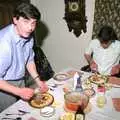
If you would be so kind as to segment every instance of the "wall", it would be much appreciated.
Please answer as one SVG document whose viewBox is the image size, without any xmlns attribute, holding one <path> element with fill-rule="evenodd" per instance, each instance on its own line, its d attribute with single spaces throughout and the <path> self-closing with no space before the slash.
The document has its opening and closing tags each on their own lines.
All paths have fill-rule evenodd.
<svg viewBox="0 0 120 120">
<path fill-rule="evenodd" d="M 58 72 L 65 68 L 73 67 L 75 68 L 79 68 L 86 64 L 86 60 L 84 58 L 84 51 L 87 46 L 89 42 L 90 39 L 91 41 L 93 22 L 94 10 L 94 6 L 95 0 L 86 0 L 86 14 L 88 22 L 87 23 L 87 33 L 82 33 L 77 39 L 75 36 L 72 32 L 69 32 L 65 21 L 63 20 L 64 14 L 64 9 L 65 5 L 64 4 L 64 0 L 31 0 L 32 3 L 37 6 L 40 11 L 42 14 L 41 19 L 48 29 L 49 32 L 47 38 L 46 36 L 42 45 L 42 48 L 50 63 L 53 68 L 56 72 Z M 42 32 L 42 29 L 41 30 Z"/>
</svg>

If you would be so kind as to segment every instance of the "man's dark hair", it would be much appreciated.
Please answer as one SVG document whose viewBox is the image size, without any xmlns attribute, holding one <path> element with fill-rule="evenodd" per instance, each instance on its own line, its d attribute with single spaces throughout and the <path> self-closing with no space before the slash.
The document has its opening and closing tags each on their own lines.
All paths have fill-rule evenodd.
<svg viewBox="0 0 120 120">
<path fill-rule="evenodd" d="M 115 32 L 112 27 L 108 26 L 103 26 L 100 30 L 98 36 L 98 40 L 99 38 L 100 42 L 106 42 L 106 43 L 110 41 L 114 41 L 117 40 L 117 36 Z"/>
<path fill-rule="evenodd" d="M 15 18 L 19 19 L 19 17 L 24 17 L 22 18 L 28 19 L 32 18 L 37 20 L 38 22 L 40 19 L 41 15 L 38 9 L 33 5 L 29 3 L 24 3 L 24 2 L 20 4 L 15 8 L 15 9 L 13 13 L 13 17 L 17 17 Z"/>
</svg>

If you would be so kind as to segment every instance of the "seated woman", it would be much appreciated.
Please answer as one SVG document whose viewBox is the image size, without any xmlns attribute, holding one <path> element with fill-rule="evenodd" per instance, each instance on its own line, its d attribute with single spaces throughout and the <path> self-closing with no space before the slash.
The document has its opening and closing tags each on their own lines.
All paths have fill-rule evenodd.
<svg viewBox="0 0 120 120">
<path fill-rule="evenodd" d="M 90 41 L 90 43 L 87 49 L 86 50 L 84 55 L 89 65 L 85 67 L 81 68 L 81 70 L 85 70 L 85 69 L 89 71 L 97 72 L 101 74 L 108 75 L 116 75 L 120 76 L 120 41 L 116 39 L 118 38 L 117 37 L 113 29 L 109 26 L 103 26 L 100 30 L 99 35 L 98 33 L 98 38 Z"/>
</svg>

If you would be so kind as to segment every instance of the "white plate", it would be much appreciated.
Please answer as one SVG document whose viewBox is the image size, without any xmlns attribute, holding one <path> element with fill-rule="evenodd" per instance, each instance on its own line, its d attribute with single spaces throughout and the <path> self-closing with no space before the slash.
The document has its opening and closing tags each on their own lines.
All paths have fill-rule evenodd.
<svg viewBox="0 0 120 120">
<path fill-rule="evenodd" d="M 67 74 L 65 73 L 60 73 L 56 74 L 53 78 L 55 80 L 60 82 L 63 81 L 67 80 L 71 77 Z"/>
<path fill-rule="evenodd" d="M 55 112 L 55 108 L 50 106 L 49 106 L 42 108 L 40 111 L 40 115 L 44 117 L 48 117 L 52 116 Z"/>
</svg>

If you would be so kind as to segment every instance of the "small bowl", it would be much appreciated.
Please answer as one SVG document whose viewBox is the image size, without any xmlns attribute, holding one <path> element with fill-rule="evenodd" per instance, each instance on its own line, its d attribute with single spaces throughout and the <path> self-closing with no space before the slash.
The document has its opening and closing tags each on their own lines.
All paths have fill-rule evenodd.
<svg viewBox="0 0 120 120">
<path fill-rule="evenodd" d="M 89 102 L 89 97 L 82 93 L 74 91 L 70 92 L 69 92 L 64 95 L 65 103 L 65 108 L 68 110 L 73 111 L 73 112 L 78 110 L 78 109 L 80 106 L 83 111 L 87 106 Z"/>
</svg>

